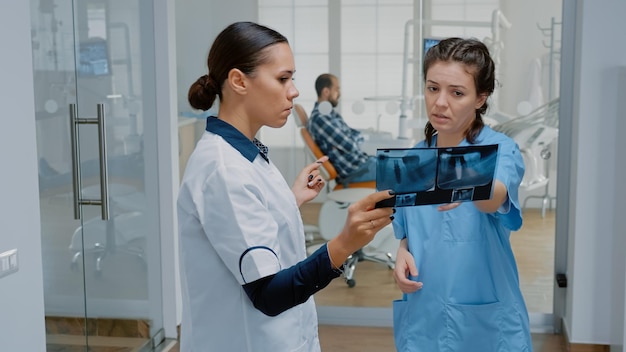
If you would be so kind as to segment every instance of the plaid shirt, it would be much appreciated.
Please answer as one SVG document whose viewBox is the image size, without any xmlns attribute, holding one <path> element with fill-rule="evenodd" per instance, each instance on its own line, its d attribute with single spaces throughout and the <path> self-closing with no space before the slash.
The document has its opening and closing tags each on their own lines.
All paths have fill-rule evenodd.
<svg viewBox="0 0 626 352">
<path fill-rule="evenodd" d="M 318 109 L 318 103 L 315 104 L 307 124 L 307 129 L 324 154 L 328 156 L 330 161 L 333 165 L 341 178 L 345 178 L 357 170 L 368 161 L 369 156 L 359 148 L 359 144 L 363 141 L 363 137 L 359 131 L 348 126 L 340 115 L 333 109 L 330 115 L 322 115 Z"/>
</svg>

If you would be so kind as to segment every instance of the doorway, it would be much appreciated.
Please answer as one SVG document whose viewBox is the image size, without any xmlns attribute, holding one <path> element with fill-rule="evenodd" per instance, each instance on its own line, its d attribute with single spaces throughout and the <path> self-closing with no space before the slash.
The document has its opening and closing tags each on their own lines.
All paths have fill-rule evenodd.
<svg viewBox="0 0 626 352">
<path fill-rule="evenodd" d="M 119 346 L 135 350 L 153 347 L 163 339 L 160 242 L 158 221 L 156 133 L 155 124 L 144 116 L 155 116 L 154 68 L 154 50 L 148 43 L 154 43 L 152 3 L 143 1 L 113 1 L 31 0 L 31 12 L 40 202 L 47 350 Z"/>
<path fill-rule="evenodd" d="M 309 110 L 315 101 L 314 80 L 318 73 L 331 71 L 342 78 L 342 103 L 337 107 L 348 124 L 366 133 L 371 138 L 386 134 L 397 137 L 400 133 L 398 114 L 401 108 L 406 107 L 417 141 L 425 123 L 419 112 L 419 87 L 422 82 L 417 60 L 429 41 L 448 36 L 477 37 L 489 44 L 498 68 L 499 89 L 490 103 L 491 122 L 504 123 L 511 120 L 511 135 L 526 152 L 527 177 L 520 192 L 520 204 L 523 208 L 524 227 L 510 236 L 519 265 L 521 287 L 528 305 L 533 331 L 547 332 L 558 328 L 559 303 L 553 302 L 554 297 L 561 296 L 555 285 L 555 254 L 562 244 L 556 234 L 557 212 L 557 155 L 561 59 L 560 52 L 563 1 L 557 0 L 516 3 L 492 0 L 479 5 L 470 1 L 407 0 L 390 3 L 381 1 L 369 2 L 342 1 L 325 3 L 314 6 L 291 4 L 277 5 L 269 1 L 258 0 L 260 19 L 276 28 L 293 40 L 294 54 L 299 67 L 297 85 L 301 92 L 297 100 Z M 401 295 L 385 265 L 363 263 L 357 270 L 356 286 L 350 289 L 341 281 L 334 282 L 316 295 L 321 320 L 325 323 L 364 325 L 391 325 L 391 301 Z M 261 138 L 275 150 L 281 147 L 298 148 L 301 144 L 286 136 L 295 130 L 287 126 L 279 130 L 264 130 Z M 416 29 L 407 33 L 405 23 L 420 17 L 429 23 L 420 35 Z M 306 223 L 313 224 L 318 221 L 317 215 L 304 214 Z M 408 42 L 415 49 L 404 56 L 403 44 Z M 403 100 L 404 79 L 410 81 L 405 91 L 412 99 Z M 295 171 L 285 167 L 282 171 L 287 175 L 297 175 Z M 293 158 L 304 164 L 300 154 L 294 153 Z M 405 58 L 412 59 L 414 64 L 402 65 Z M 317 209 L 307 209 L 302 213 L 316 214 Z M 274 16 L 279 9 L 286 16 Z M 535 81 L 530 80 L 532 73 L 537 73 Z"/>
</svg>

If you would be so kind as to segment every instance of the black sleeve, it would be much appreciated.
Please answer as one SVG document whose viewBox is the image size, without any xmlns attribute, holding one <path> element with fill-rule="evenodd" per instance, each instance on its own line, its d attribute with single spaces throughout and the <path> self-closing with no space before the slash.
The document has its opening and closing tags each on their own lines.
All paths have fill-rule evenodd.
<svg viewBox="0 0 626 352">
<path fill-rule="evenodd" d="M 275 316 L 299 304 L 306 302 L 310 296 L 327 286 L 332 280 L 340 275 L 341 271 L 332 268 L 326 245 L 326 243 L 315 252 L 304 260 L 289 268 L 284 269 L 273 275 L 268 276 L 242 286 L 255 307 L 268 316 Z"/>
</svg>

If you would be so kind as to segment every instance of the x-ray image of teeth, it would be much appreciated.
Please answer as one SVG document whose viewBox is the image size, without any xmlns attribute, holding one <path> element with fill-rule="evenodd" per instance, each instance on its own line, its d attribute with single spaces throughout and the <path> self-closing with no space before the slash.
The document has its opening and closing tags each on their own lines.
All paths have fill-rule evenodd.
<svg viewBox="0 0 626 352">
<path fill-rule="evenodd" d="M 437 169 L 437 149 L 388 149 L 383 152 L 378 154 L 377 165 L 377 184 L 386 189 L 393 189 L 398 193 L 408 193 L 421 192 L 434 189 Z"/>
<path fill-rule="evenodd" d="M 497 156 L 496 152 L 491 150 L 468 151 L 453 151 L 448 149 L 440 153 L 439 160 L 438 187 L 442 189 L 456 189 L 482 186 L 487 184 L 492 181 L 492 175 L 488 172 L 496 167 Z"/>
<path fill-rule="evenodd" d="M 391 189 L 396 192 L 396 197 L 376 205 L 379 206 L 409 206 L 429 204 L 435 204 L 490 199 L 497 160 L 498 145 L 483 145 L 445 148 L 378 149 L 377 154 L 377 171 L 376 182 L 378 190 Z"/>
<path fill-rule="evenodd" d="M 395 206 L 410 206 L 415 204 L 416 198 L 416 193 L 409 193 L 405 194 L 401 194 L 397 196 L 396 195 L 395 203 L 396 201 Z"/>
</svg>

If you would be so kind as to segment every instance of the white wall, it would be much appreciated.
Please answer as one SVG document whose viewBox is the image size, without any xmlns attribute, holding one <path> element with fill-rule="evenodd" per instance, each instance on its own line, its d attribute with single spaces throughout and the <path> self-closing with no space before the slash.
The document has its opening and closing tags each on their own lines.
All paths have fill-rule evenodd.
<svg viewBox="0 0 626 352">
<path fill-rule="evenodd" d="M 618 170 L 623 172 L 623 147 L 620 151 L 616 146 L 623 146 L 624 111 L 618 109 L 618 102 L 624 99 L 624 91 L 618 91 L 617 68 L 626 65 L 626 47 L 623 37 L 623 31 L 617 30 L 616 24 L 623 22 L 623 16 L 626 12 L 626 2 L 619 0 L 605 0 L 600 3 L 589 0 L 578 0 L 578 5 L 576 51 L 572 122 L 573 130 L 571 147 L 572 159 L 572 185 L 570 191 L 570 207 L 567 274 L 568 280 L 566 312 L 564 322 L 571 342 L 611 344 L 611 320 L 614 300 L 624 303 L 623 282 L 613 282 L 612 254 L 623 256 L 626 250 L 623 243 L 616 243 L 615 239 L 626 234 L 626 224 L 616 219 L 624 214 L 623 196 L 624 192 L 623 174 L 617 175 Z M 614 269 L 623 273 L 624 267 Z M 613 248 L 617 244 L 622 248 Z"/>
<path fill-rule="evenodd" d="M 0 106 L 2 110 L 0 121 L 0 158 L 2 165 L 0 178 L 0 252 L 18 248 L 19 271 L 0 279 L 0 342 L 2 351 L 45 351 L 45 341 L 43 286 L 39 210 L 35 124 L 30 28 L 30 2 L 22 0 L 6 0 L 0 2 L 0 42 L 5 50 L 0 57 L 0 75 L 3 79 L 0 85 Z"/>
<path fill-rule="evenodd" d="M 500 0 L 500 8 L 511 23 L 511 28 L 502 30 L 502 37 L 504 45 L 500 70 L 501 74 L 502 86 L 500 94 L 500 108 L 506 113 L 517 116 L 517 106 L 519 102 L 529 97 L 531 86 L 529 78 L 530 67 L 533 60 L 544 58 L 550 51 L 544 45 L 550 42 L 549 37 L 537 27 L 550 28 L 551 18 L 555 17 L 556 22 L 561 22 L 561 8 L 562 0 L 540 0 L 512 1 Z M 548 65 L 543 65 L 544 75 L 543 79 L 547 80 Z M 544 99 L 548 98 L 547 91 L 543 93 Z M 555 33 L 560 36 L 560 26 Z M 546 87 L 547 81 L 542 81 Z M 559 78 L 558 73 L 554 76 Z M 559 86 L 557 81 L 555 86 Z"/>
<path fill-rule="evenodd" d="M 612 352 L 623 351 L 626 341 L 626 323 L 625 319 L 626 311 L 626 259 L 624 253 L 626 246 L 626 237 L 623 232 L 614 232 L 612 279 L 615 286 L 612 292 L 612 300 L 611 339 Z M 622 151 L 626 150 L 626 138 L 620 138 L 622 133 L 626 130 L 626 99 L 617 99 L 617 106 L 618 117 L 615 131 L 618 136 L 615 147 L 615 151 Z M 614 208 L 622 215 L 624 208 L 622 200 L 626 199 L 626 187 L 622 186 L 617 190 L 614 202 Z M 618 81 L 616 92 L 626 93 L 626 66 L 623 66 L 618 69 L 616 76 Z M 617 181 L 626 174 L 626 163 L 616 160 L 616 168 L 615 176 Z M 617 215 L 613 219 L 613 226 L 619 230 L 621 220 Z"/>
</svg>

